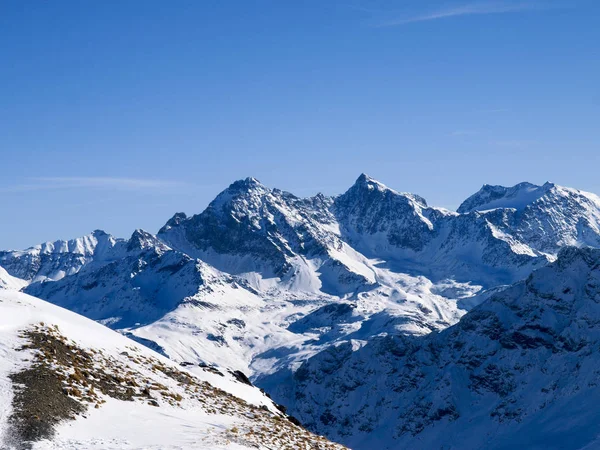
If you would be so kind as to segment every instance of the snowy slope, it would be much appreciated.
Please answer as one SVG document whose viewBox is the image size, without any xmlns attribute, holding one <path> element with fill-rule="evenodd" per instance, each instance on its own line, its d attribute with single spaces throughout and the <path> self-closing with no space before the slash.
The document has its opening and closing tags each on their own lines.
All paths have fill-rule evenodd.
<svg viewBox="0 0 600 450">
<path fill-rule="evenodd" d="M 28 284 L 27 281 L 14 277 L 7 272 L 4 268 L 0 267 L 0 289 L 19 290 L 23 289 Z"/>
<path fill-rule="evenodd" d="M 332 347 L 307 361 L 292 375 L 278 374 L 271 389 L 275 399 L 283 402 L 311 428 L 358 449 L 432 448 L 465 449 L 559 448 L 564 449 L 597 448 L 600 444 L 600 412 L 598 408 L 600 373 L 600 250 L 570 248 L 563 250 L 556 262 L 535 272 L 527 279 L 492 297 L 464 316 L 458 324 L 444 331 L 419 338 L 398 335 L 378 338 L 357 349 L 348 344 Z"/>
<path fill-rule="evenodd" d="M 36 435 L 34 449 L 159 449 L 340 448 L 292 424 L 273 402 L 255 387 L 245 383 L 226 370 L 212 367 L 182 367 L 163 357 L 102 326 L 75 314 L 25 294 L 2 290 L 0 296 L 0 448 L 27 448 L 25 438 Z M 42 382 L 42 389 L 35 383 Z"/>
</svg>

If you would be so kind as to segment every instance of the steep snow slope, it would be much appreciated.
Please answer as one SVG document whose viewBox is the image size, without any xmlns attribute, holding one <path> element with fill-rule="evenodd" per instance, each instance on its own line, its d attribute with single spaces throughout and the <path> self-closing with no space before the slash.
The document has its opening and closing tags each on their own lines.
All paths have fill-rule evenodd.
<svg viewBox="0 0 600 450">
<path fill-rule="evenodd" d="M 595 448 L 600 446 L 600 412 L 598 408 L 600 373 L 600 250 L 568 248 L 562 251 L 556 262 L 535 272 L 525 280 L 493 296 L 463 317 L 459 323 L 441 332 L 418 338 L 397 335 L 378 338 L 357 349 L 348 344 L 332 347 L 305 362 L 293 375 L 280 373 L 272 378 L 271 392 L 312 429 L 337 439 L 356 449 L 434 448 L 463 449 L 561 448 L 566 449 Z"/>
<path fill-rule="evenodd" d="M 23 289 L 28 283 L 24 280 L 11 276 L 4 268 L 0 267 L 0 289 L 19 290 Z"/>
<path fill-rule="evenodd" d="M 332 344 L 350 339 L 368 340 L 371 336 L 386 332 L 416 334 L 426 334 L 433 330 L 440 330 L 456 322 L 463 313 L 454 302 L 434 293 L 436 287 L 424 278 L 384 273 L 386 286 L 373 291 L 363 292 L 351 299 L 342 299 L 323 296 L 305 297 L 287 292 L 265 293 L 248 289 L 243 279 L 227 277 L 213 269 L 210 273 L 204 270 L 203 275 L 206 285 L 174 310 L 156 322 L 143 327 L 125 330 L 136 336 L 153 342 L 172 358 L 179 361 L 202 361 L 226 365 L 253 374 L 269 373 L 280 367 L 297 366 L 300 361 Z"/>
<path fill-rule="evenodd" d="M 341 448 L 307 432 L 289 421 L 273 402 L 256 388 L 244 382 L 242 378 L 223 369 L 211 367 L 182 367 L 104 327 L 80 316 L 25 294 L 2 290 L 0 296 L 0 447 L 8 449 L 27 449 L 29 440 L 35 441 L 34 449 L 190 449 L 301 448 L 328 449 Z"/>
</svg>

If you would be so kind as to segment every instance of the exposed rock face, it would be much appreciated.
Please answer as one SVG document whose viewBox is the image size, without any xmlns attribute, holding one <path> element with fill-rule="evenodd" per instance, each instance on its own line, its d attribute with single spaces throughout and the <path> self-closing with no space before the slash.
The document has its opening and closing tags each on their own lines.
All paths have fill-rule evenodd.
<svg viewBox="0 0 600 450">
<path fill-rule="evenodd" d="M 174 247 L 196 255 L 222 270 L 231 269 L 222 259 L 210 254 L 224 255 L 249 260 L 247 265 L 238 265 L 237 271 L 256 270 L 270 275 L 283 276 L 292 268 L 288 261 L 300 255 L 312 257 L 326 254 L 329 245 L 339 247 L 340 243 L 336 235 L 323 228 L 335 221 L 329 210 L 333 199 L 320 195 L 304 200 L 286 192 L 269 189 L 252 177 L 235 182 L 223 192 L 200 214 L 187 218 L 177 214 L 159 231 L 159 237 Z"/>
</svg>

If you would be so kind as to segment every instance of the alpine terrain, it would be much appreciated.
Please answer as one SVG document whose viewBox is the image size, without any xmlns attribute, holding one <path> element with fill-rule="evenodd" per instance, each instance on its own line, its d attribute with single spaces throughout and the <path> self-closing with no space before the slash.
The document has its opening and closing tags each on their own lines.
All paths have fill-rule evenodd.
<svg viewBox="0 0 600 450">
<path fill-rule="evenodd" d="M 15 309 L 20 303 L 54 312 L 65 308 L 122 333 L 126 338 L 72 314 L 67 316 L 115 342 L 106 357 L 117 365 L 136 363 L 126 345 L 187 377 L 236 386 L 247 376 L 287 410 L 285 415 L 254 387 L 243 387 L 264 401 L 260 420 L 283 420 L 287 431 L 290 414 L 310 430 L 355 449 L 394 448 L 593 448 L 600 433 L 595 408 L 595 377 L 600 370 L 595 329 L 600 320 L 594 307 L 600 296 L 600 198 L 593 194 L 548 183 L 539 186 L 524 182 L 512 187 L 486 186 L 463 202 L 456 212 L 431 206 L 419 195 L 398 192 L 363 174 L 343 195 L 303 198 L 265 186 L 253 177 L 234 182 L 197 215 L 176 214 L 155 234 L 136 229 L 129 239 L 116 238 L 100 230 L 78 239 L 41 244 L 23 251 L 0 251 L 0 284 Z M 35 345 L 37 333 L 49 333 L 60 342 L 81 338 L 50 327 L 52 320 L 37 318 L 13 326 L 6 349 L 15 359 L 17 345 Z M 107 421 L 113 399 L 92 409 L 88 417 L 56 426 L 58 439 L 73 439 Z M 171 386 L 144 365 L 130 369 L 144 379 L 140 386 L 156 383 Z M 179 386 L 174 408 L 186 418 L 189 392 Z M 309 449 L 328 444 L 298 427 Z M 162 410 L 144 407 L 138 418 L 142 421 Z M 99 342 L 80 342 L 76 351 L 102 347 Z M 150 402 L 136 390 L 134 404 Z M 244 441 L 226 436 L 233 445 L 246 445 Z M 246 417 L 242 411 L 228 411 L 229 416 Z M 237 391 L 214 385 L 236 397 Z"/>
</svg>

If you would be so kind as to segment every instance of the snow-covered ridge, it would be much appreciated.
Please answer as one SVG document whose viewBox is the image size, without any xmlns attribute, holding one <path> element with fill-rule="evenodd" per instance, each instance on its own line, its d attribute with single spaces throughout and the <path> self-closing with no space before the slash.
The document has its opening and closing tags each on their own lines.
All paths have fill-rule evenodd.
<svg viewBox="0 0 600 450">
<path fill-rule="evenodd" d="M 549 183 L 539 186 L 522 183 L 511 188 L 499 186 L 485 186 L 461 205 L 458 212 L 481 211 L 495 227 L 535 250 L 554 257 L 563 246 L 592 247 L 600 247 L 600 197 L 594 194 Z"/>
<path fill-rule="evenodd" d="M 482 211 L 500 208 L 513 208 L 517 210 L 521 210 L 528 205 L 534 202 L 547 193 L 555 185 L 551 183 L 546 183 L 542 186 L 538 186 L 527 182 L 523 182 L 511 187 L 484 185 L 481 190 L 471 196 L 460 205 L 457 211 L 460 213 L 467 213 L 473 211 Z"/>
<path fill-rule="evenodd" d="M 0 289 L 14 290 L 18 291 L 24 288 L 28 283 L 24 280 L 14 277 L 7 272 L 4 268 L 0 267 Z"/>
<path fill-rule="evenodd" d="M 86 264 L 94 259 L 109 258 L 115 247 L 125 242 L 121 239 L 117 239 L 101 230 L 96 230 L 90 234 L 76 239 L 43 243 L 22 251 L 0 251 L 0 264 L 12 275 L 27 281 L 58 280 L 66 276 L 75 274 Z"/>
</svg>

